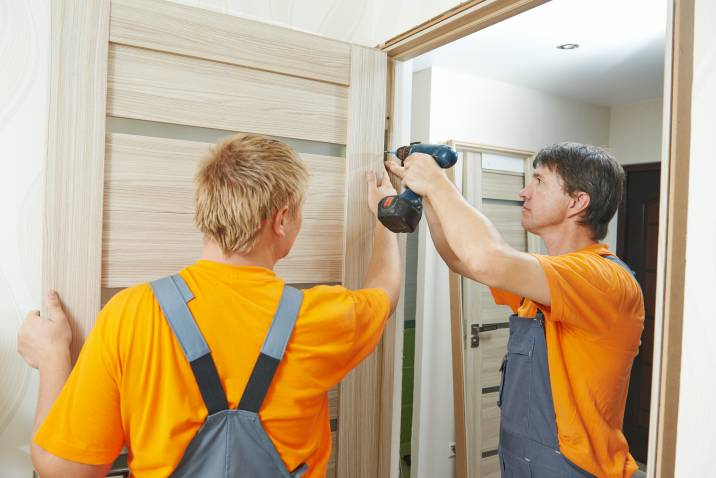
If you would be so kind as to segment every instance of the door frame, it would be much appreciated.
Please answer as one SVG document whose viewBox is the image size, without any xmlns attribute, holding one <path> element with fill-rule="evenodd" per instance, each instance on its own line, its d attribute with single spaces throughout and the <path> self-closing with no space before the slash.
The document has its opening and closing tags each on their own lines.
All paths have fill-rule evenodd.
<svg viewBox="0 0 716 478">
<path fill-rule="evenodd" d="M 625 192 L 618 209 L 617 233 L 616 248 L 617 256 L 625 260 L 629 259 L 626 255 L 627 227 L 627 214 L 628 188 L 629 174 L 639 172 L 651 172 L 661 170 L 661 162 L 650 162 L 648 163 L 642 163 L 623 165 L 626 176 L 626 180 L 624 188 Z M 625 411 L 625 416 L 631 411 L 627 408 Z M 632 366 L 632 376 L 636 370 Z M 630 388 L 631 386 L 631 376 L 630 378 Z M 642 344 L 643 342 L 643 333 L 642 335 Z M 627 401 L 627 406 L 629 405 L 629 401 Z M 647 450 L 648 452 L 648 443 Z"/>
<path fill-rule="evenodd" d="M 675 470 L 676 432 L 678 416 L 683 319 L 690 150 L 690 131 L 693 58 L 694 0 L 669 0 L 665 60 L 660 204 L 654 356 L 647 473 L 650 478 L 661 476 L 673 476 Z M 406 61 L 544 3 L 549 0 L 470 0 L 382 43 L 378 47 L 387 53 L 389 58 L 396 61 Z M 389 87 L 400 90 L 402 86 L 394 83 Z M 456 476 L 465 476 L 459 469 Z"/>
<path fill-rule="evenodd" d="M 623 242 L 626 235 L 626 222 L 621 220 L 621 218 L 625 218 L 626 210 L 626 202 L 627 198 L 625 193 L 622 203 L 620 203 L 617 214 L 618 219 L 617 230 L 616 251 L 618 256 L 622 257 L 624 252 L 623 248 L 624 246 Z M 661 168 L 661 163 L 657 162 L 652 162 L 648 163 L 643 163 L 624 165 L 623 166 L 626 176 L 631 172 L 653 171 Z"/>
<path fill-rule="evenodd" d="M 477 456 L 473 459 L 468 454 L 468 447 L 474 448 L 474 444 L 471 440 L 476 434 L 474 429 L 470 429 L 465 423 L 460 423 L 461 418 L 464 421 L 468 415 L 468 405 L 480 410 L 481 402 L 470 404 L 468 388 L 465 372 L 471 368 L 468 360 L 475 360 L 474 356 L 468 358 L 468 331 L 473 324 L 466 322 L 464 311 L 465 297 L 463 278 L 453 271 L 449 271 L 451 346 L 453 365 L 453 397 L 455 422 L 456 463 L 456 478 L 472 476 L 470 470 L 479 470 L 482 456 Z M 522 158 L 524 162 L 523 185 L 527 184 L 532 176 L 533 169 L 532 162 L 535 152 L 533 151 L 454 140 L 446 142 L 459 152 L 491 153 Z M 527 252 L 539 253 L 540 243 L 539 237 L 525 231 Z M 458 184 L 455 180 L 454 168 L 448 170 L 448 176 L 463 193 L 464 198 L 468 199 L 467 193 L 464 189 L 466 184 L 465 175 L 467 158 L 463 158 L 462 184 Z M 480 208 L 482 210 L 483 188 L 477 186 Z M 484 170 L 481 164 L 479 170 L 481 176 Z"/>
</svg>

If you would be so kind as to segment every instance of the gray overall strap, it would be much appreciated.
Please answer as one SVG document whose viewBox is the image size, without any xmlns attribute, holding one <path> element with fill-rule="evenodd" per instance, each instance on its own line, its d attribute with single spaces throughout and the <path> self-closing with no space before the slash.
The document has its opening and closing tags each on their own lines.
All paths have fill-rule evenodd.
<svg viewBox="0 0 716 478">
<path fill-rule="evenodd" d="M 608 255 L 606 256 L 602 256 L 606 259 L 618 264 L 627 270 L 632 276 L 636 277 L 636 274 L 626 263 L 616 256 L 612 255 Z"/>
<path fill-rule="evenodd" d="M 194 296 L 180 275 L 174 275 L 151 282 L 151 287 L 171 328 L 179 342 L 190 365 L 205 404 L 210 415 L 228 409 L 228 403 L 207 343 L 199 330 L 187 304 Z"/>
<path fill-rule="evenodd" d="M 294 327 L 302 302 L 303 296 L 301 291 L 285 285 L 279 305 L 258 358 L 238 406 L 238 409 L 258 413 L 269 389 Z"/>
</svg>

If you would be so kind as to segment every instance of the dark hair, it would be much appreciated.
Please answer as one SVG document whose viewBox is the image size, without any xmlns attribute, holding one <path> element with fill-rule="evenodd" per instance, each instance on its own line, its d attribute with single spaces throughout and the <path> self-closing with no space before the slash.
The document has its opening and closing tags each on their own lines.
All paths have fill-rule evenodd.
<svg viewBox="0 0 716 478">
<path fill-rule="evenodd" d="M 589 194 L 590 202 L 584 216 L 579 223 L 591 227 L 593 240 L 601 240 L 606 236 L 609 222 L 615 214 L 622 199 L 625 179 L 625 174 L 622 167 L 611 154 L 599 147 L 579 143 L 565 142 L 546 147 L 537 153 L 533 162 L 533 167 L 542 166 L 556 172 L 563 179 L 565 192 L 571 196 L 578 191 Z"/>
</svg>

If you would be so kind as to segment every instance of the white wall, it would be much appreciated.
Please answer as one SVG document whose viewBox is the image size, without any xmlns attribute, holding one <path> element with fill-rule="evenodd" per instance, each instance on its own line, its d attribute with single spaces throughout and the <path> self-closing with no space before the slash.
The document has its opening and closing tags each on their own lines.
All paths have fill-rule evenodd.
<svg viewBox="0 0 716 478">
<path fill-rule="evenodd" d="M 609 108 L 592 105 L 510 84 L 434 68 L 417 72 L 413 76 L 413 140 L 436 142 L 452 139 L 498 146 L 536 151 L 544 146 L 561 141 L 575 141 L 607 146 L 609 137 Z M 451 347 L 450 343 L 448 270 L 432 244 L 427 227 L 421 227 L 419 234 L 416 318 L 416 349 L 412 471 L 417 471 L 417 477 L 454 477 L 454 459 L 448 458 L 448 443 L 454 441 Z"/>
<path fill-rule="evenodd" d="M 613 106 L 610 115 L 609 142 L 610 150 L 621 164 L 631 164 L 657 162 L 661 161 L 662 106 L 663 101 L 661 97 L 638 102 Z"/>
<path fill-rule="evenodd" d="M 609 107 L 597 106 L 539 91 L 498 81 L 466 75 L 439 68 L 432 68 L 431 121 L 430 140 L 435 141 L 454 139 L 492 145 L 536 151 L 549 144 L 561 141 L 577 141 L 603 146 L 609 145 Z"/>
<path fill-rule="evenodd" d="M 697 476 L 716 477 L 716 462 L 714 458 L 714 432 L 716 428 L 716 412 L 713 405 L 716 394 L 716 331 L 713 321 L 713 298 L 716 287 L 716 214 L 713 207 L 713 192 L 716 175 L 716 64 L 716 32 L 713 21 L 716 16 L 716 3 L 712 0 L 695 0 L 694 69 L 692 96 L 691 143 L 685 289 L 681 376 L 676 459 L 676 478 Z"/>
<path fill-rule="evenodd" d="M 0 237 L 0 467 L 2 476 L 10 478 L 32 476 L 27 446 L 32 428 L 38 379 L 36 372 L 29 369 L 16 353 L 15 339 L 18 327 L 27 310 L 38 307 L 40 303 L 40 279 L 43 178 L 47 117 L 49 31 L 49 2 L 42 0 L 0 0 L 0 63 L 2 70 L 0 77 L 0 160 L 3 173 L 0 177 L 0 222 L 2 226 Z"/>
<path fill-rule="evenodd" d="M 612 106 L 610 113 L 609 140 L 609 150 L 622 165 L 643 163 L 661 162 L 663 98 L 655 98 L 637 102 Z M 608 233 L 603 242 L 609 245 L 612 251 L 616 252 L 617 238 L 618 214 L 616 214 L 609 225 Z"/>
</svg>

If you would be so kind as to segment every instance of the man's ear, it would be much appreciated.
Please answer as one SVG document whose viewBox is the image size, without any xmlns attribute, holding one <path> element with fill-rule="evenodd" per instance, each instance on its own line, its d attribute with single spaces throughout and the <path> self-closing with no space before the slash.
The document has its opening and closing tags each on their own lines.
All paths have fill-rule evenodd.
<svg viewBox="0 0 716 478">
<path fill-rule="evenodd" d="M 590 203 L 590 197 L 588 193 L 580 191 L 577 191 L 572 195 L 568 213 L 568 217 L 581 216 L 585 214 L 587 210 Z"/>
<path fill-rule="evenodd" d="M 274 233 L 278 236 L 282 238 L 286 237 L 286 224 L 289 218 L 289 209 L 288 205 L 287 205 L 277 211 L 274 216 L 272 226 Z"/>
</svg>

